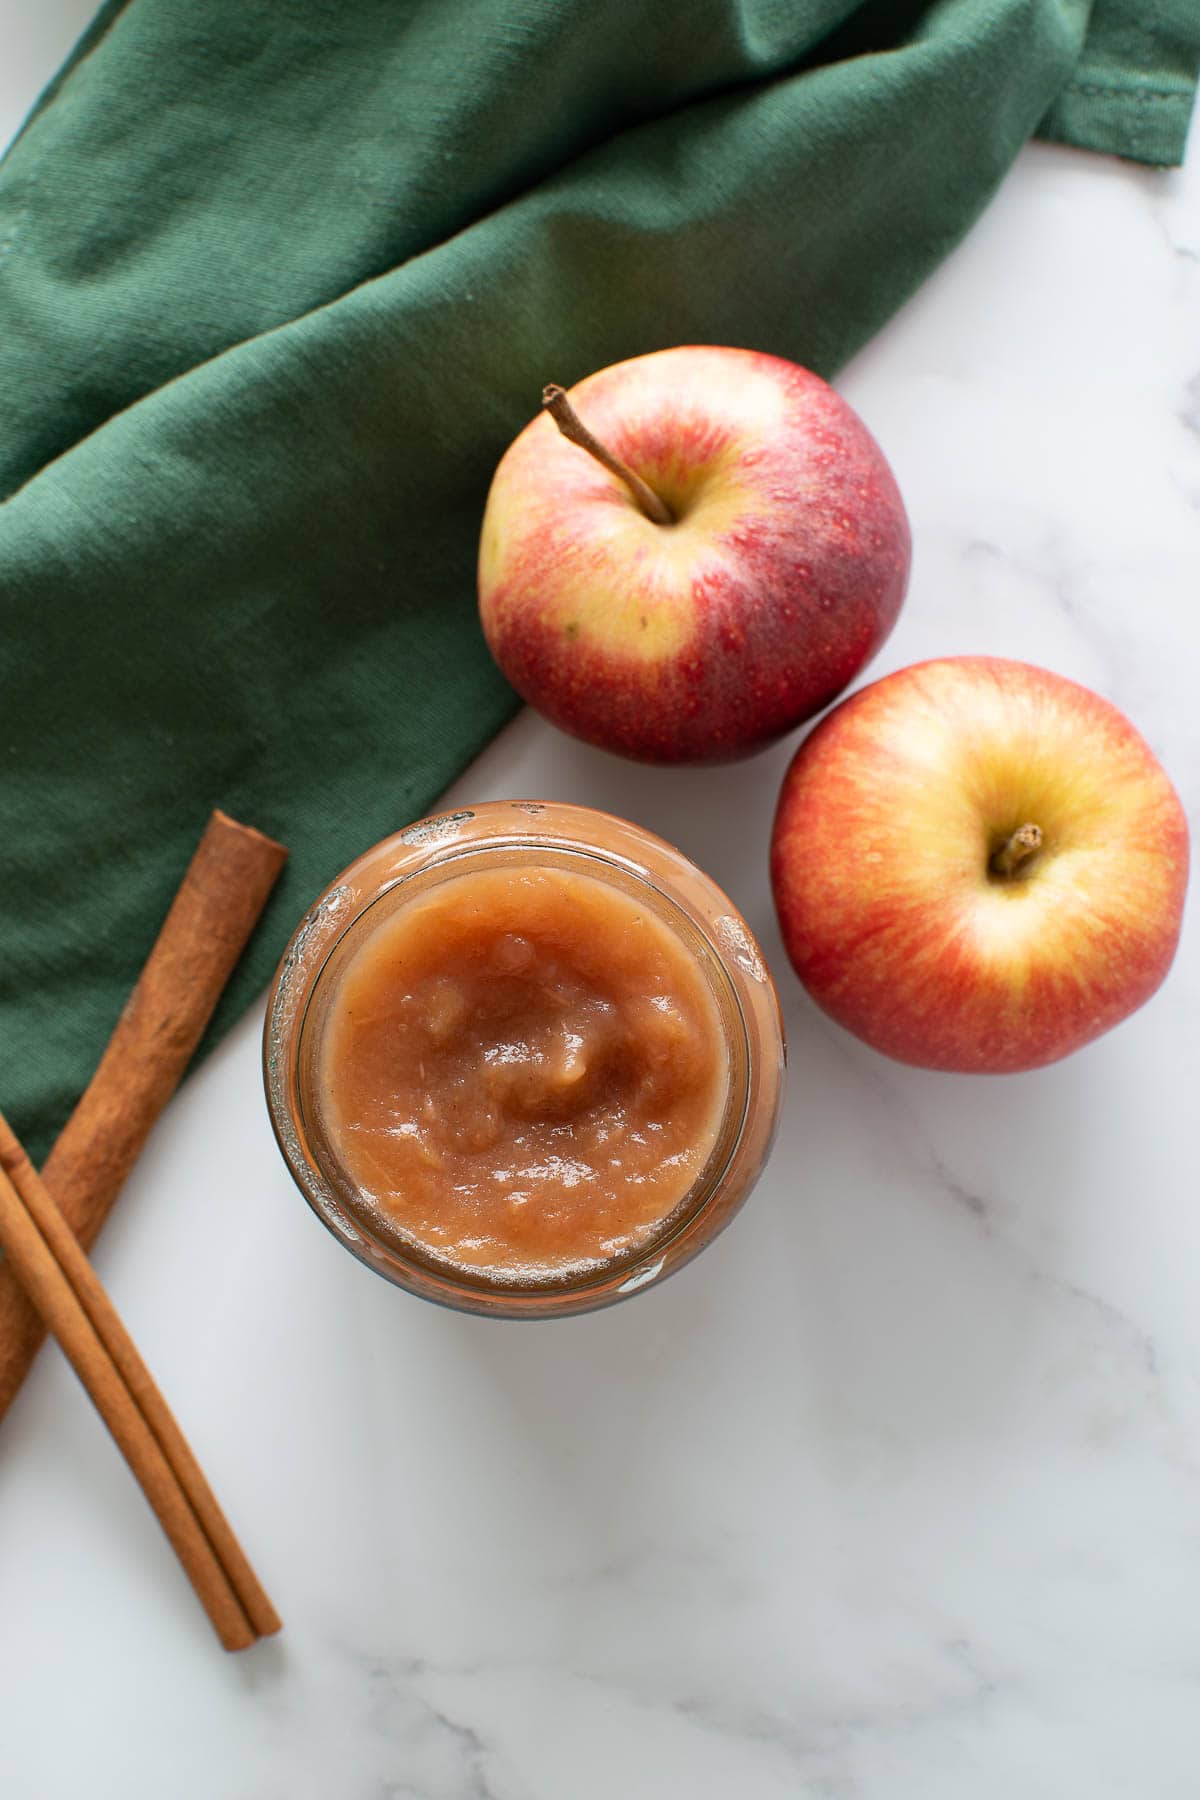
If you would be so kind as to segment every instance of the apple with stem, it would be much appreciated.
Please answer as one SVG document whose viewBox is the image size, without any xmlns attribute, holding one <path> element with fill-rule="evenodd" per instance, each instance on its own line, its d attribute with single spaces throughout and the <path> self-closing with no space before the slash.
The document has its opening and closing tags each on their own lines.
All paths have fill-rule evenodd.
<svg viewBox="0 0 1200 1800">
<path fill-rule="evenodd" d="M 620 362 L 587 378 L 570 391 L 548 386 L 542 411 L 509 446 L 493 478 L 482 527 L 478 574 L 481 624 L 496 661 L 521 696 L 558 726 L 593 744 L 639 759 L 664 763 L 726 760 L 755 751 L 827 706 L 877 651 L 893 624 L 905 593 L 910 559 L 910 531 L 899 491 L 882 453 L 852 408 L 812 372 L 771 355 L 725 347 L 683 346 Z"/>
<path fill-rule="evenodd" d="M 824 719 L 800 748 L 784 780 L 774 828 L 770 871 L 784 942 L 801 980 L 819 1005 L 844 1027 L 893 1058 L 932 1069 L 987 1072 L 1026 1071 L 1061 1058 L 1108 1030 L 1148 1000 L 1167 974 L 1178 941 L 1188 870 L 1188 832 L 1182 806 L 1165 772 L 1133 725 L 1107 700 L 1063 677 L 1023 663 L 985 657 L 957 657 L 910 666 L 853 694 Z"/>
</svg>

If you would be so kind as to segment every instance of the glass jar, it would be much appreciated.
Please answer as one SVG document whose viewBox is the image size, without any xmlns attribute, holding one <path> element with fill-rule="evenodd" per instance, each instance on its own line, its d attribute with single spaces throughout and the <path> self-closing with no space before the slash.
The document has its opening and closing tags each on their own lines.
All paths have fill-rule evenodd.
<svg viewBox="0 0 1200 1800">
<path fill-rule="evenodd" d="M 270 991 L 264 1043 L 264 1070 L 269 1113 L 280 1148 L 297 1185 L 322 1222 L 359 1260 L 410 1292 L 457 1309 L 485 1315 L 530 1318 L 565 1315 L 599 1308 L 660 1282 L 708 1244 L 738 1210 L 764 1165 L 777 1123 L 786 1053 L 776 991 L 754 936 L 722 890 L 677 850 L 636 825 L 596 810 L 558 803 L 491 802 L 424 820 L 374 846 L 342 873 L 311 907 L 292 937 Z M 686 1194 L 650 1239 L 599 1267 L 518 1281 L 447 1265 L 395 1231 L 354 1187 L 323 1124 L 318 1103 L 321 1041 L 339 977 L 355 953 L 394 911 L 459 873 L 525 867 L 566 869 L 612 885 L 654 912 L 701 971 L 719 1018 L 727 1076 L 723 1109 L 708 1158 Z"/>
</svg>

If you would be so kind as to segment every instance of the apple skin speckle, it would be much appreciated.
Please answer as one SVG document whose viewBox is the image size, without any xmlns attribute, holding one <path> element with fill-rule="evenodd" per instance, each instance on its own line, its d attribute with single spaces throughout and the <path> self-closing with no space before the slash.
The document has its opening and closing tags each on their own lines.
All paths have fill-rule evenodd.
<svg viewBox="0 0 1200 1800">
<path fill-rule="evenodd" d="M 657 491 L 675 514 L 672 525 L 658 525 L 642 515 L 625 483 L 563 437 L 545 414 L 532 421 L 512 444 L 496 470 L 485 514 L 479 564 L 480 620 L 495 658 L 520 695 L 561 728 L 591 743 L 651 762 L 714 762 L 751 754 L 826 708 L 877 652 L 895 623 L 907 585 L 912 548 L 900 491 L 878 446 L 852 408 L 812 372 L 762 352 L 685 345 L 600 370 L 569 392 L 572 404 L 595 435 Z"/>
</svg>

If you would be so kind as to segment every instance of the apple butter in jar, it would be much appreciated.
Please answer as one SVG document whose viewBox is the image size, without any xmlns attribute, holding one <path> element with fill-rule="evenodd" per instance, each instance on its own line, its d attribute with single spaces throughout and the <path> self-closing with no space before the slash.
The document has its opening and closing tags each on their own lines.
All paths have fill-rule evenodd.
<svg viewBox="0 0 1200 1800">
<path fill-rule="evenodd" d="M 530 1318 L 592 1309 L 657 1282 L 707 1244 L 743 1201 L 766 1156 L 778 1112 L 783 1062 L 782 1030 L 772 982 L 749 930 L 721 891 L 679 852 L 630 823 L 579 807 L 500 802 L 424 821 L 369 851 L 326 891 L 297 930 L 272 989 L 265 1043 L 270 1115 L 293 1176 L 320 1217 L 355 1254 L 404 1288 L 468 1311 Z"/>
</svg>

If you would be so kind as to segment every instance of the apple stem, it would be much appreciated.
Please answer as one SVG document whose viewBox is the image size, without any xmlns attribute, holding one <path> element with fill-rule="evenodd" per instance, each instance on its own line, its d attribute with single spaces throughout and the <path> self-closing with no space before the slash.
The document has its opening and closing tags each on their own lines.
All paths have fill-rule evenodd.
<svg viewBox="0 0 1200 1800">
<path fill-rule="evenodd" d="M 1011 835 L 990 859 L 989 868 L 995 875 L 1010 876 L 1030 857 L 1042 847 L 1043 835 L 1039 826 L 1031 822 L 1023 825 Z"/>
<path fill-rule="evenodd" d="M 610 472 L 626 483 L 642 512 L 655 523 L 665 525 L 675 522 L 672 513 L 652 487 L 604 446 L 581 421 L 571 404 L 564 389 L 556 384 L 547 384 L 543 391 L 542 404 L 566 439 L 589 453 Z"/>
</svg>

